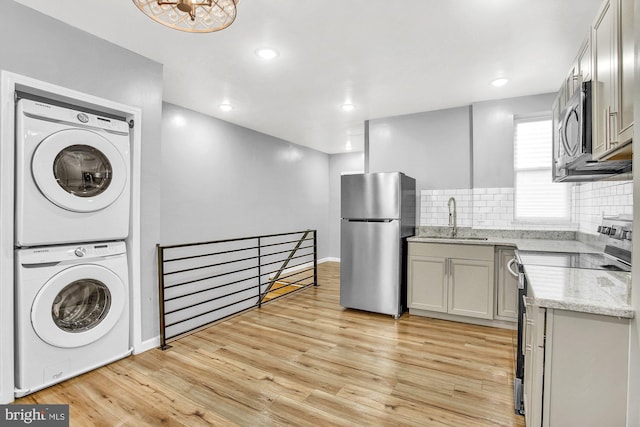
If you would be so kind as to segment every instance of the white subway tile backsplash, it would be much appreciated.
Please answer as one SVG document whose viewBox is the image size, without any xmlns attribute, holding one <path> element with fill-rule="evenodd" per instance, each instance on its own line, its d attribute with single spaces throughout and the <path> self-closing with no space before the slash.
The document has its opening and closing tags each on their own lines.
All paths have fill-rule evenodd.
<svg viewBox="0 0 640 427">
<path fill-rule="evenodd" d="M 633 185 L 631 181 L 615 181 L 613 182 L 602 182 L 582 183 L 573 185 L 570 191 L 572 212 L 571 223 L 566 225 L 523 223 L 514 224 L 514 191 L 513 187 L 494 188 L 454 189 L 422 190 L 420 194 L 420 226 L 447 226 L 449 222 L 448 200 L 451 196 L 456 198 L 457 222 L 458 226 L 486 229 L 519 229 L 580 231 L 593 234 L 601 222 L 602 217 L 623 214 L 633 214 Z"/>
</svg>

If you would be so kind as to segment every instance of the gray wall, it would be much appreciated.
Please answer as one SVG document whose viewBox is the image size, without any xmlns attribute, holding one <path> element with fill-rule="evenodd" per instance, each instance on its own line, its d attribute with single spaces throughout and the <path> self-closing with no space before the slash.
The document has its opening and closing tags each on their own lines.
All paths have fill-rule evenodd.
<svg viewBox="0 0 640 427">
<path fill-rule="evenodd" d="M 318 250 L 320 258 L 329 256 L 328 210 L 329 206 L 329 155 L 300 146 L 168 103 L 163 103 L 162 138 L 161 243 L 168 244 L 205 241 L 311 229 L 318 230 Z"/>
<path fill-rule="evenodd" d="M 476 103 L 472 104 L 473 118 L 473 186 L 477 188 L 510 187 L 514 186 L 513 156 L 514 116 L 550 112 L 555 93 L 513 98 Z"/>
<path fill-rule="evenodd" d="M 340 218 L 341 194 L 340 190 L 341 176 L 344 172 L 364 172 L 364 152 L 356 152 L 354 153 L 335 154 L 330 156 L 329 167 L 329 181 L 330 191 L 329 214 L 329 256 L 336 258 L 340 258 Z"/>
<path fill-rule="evenodd" d="M 470 106 L 371 120 L 369 124 L 369 172 L 383 172 L 400 171 L 416 179 L 416 190 L 448 188 L 471 188 L 471 145 Z"/>
<path fill-rule="evenodd" d="M 0 68 L 9 71 L 117 102 L 142 108 L 142 128 L 141 213 L 143 220 L 141 226 L 142 297 L 143 301 L 142 326 L 142 339 L 146 340 L 158 335 L 157 290 L 155 255 L 155 244 L 159 241 L 160 219 L 159 169 L 160 159 L 160 127 L 162 88 L 162 66 L 150 60 L 11 1 L 1 1 L 0 9 Z"/>
<path fill-rule="evenodd" d="M 401 171 L 417 179 L 417 190 L 502 187 L 514 186 L 513 163 L 513 116 L 550 112 L 555 93 L 543 94 L 475 103 L 471 106 L 379 119 L 370 121 L 369 154 L 369 168 L 371 172 Z"/>
</svg>

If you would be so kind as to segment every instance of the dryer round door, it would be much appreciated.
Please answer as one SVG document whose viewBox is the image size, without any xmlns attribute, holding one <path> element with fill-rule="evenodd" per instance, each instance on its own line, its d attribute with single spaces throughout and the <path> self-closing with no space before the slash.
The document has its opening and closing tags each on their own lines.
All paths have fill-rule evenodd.
<svg viewBox="0 0 640 427">
<path fill-rule="evenodd" d="M 77 212 L 93 212 L 106 208 L 118 199 L 126 185 L 128 172 L 125 162 L 119 150 L 105 137 L 92 131 L 80 129 L 69 129 L 54 133 L 42 140 L 36 148 L 32 158 L 31 171 L 38 188 L 49 201 L 66 210 Z"/>
<path fill-rule="evenodd" d="M 66 269 L 58 273 L 48 280 L 35 297 L 31 310 L 31 319 L 34 330 L 42 340 L 56 347 L 69 348 L 84 346 L 98 340 L 109 332 L 121 318 L 126 304 L 127 290 L 121 279 L 113 272 L 105 267 L 93 264 L 83 264 Z"/>
</svg>

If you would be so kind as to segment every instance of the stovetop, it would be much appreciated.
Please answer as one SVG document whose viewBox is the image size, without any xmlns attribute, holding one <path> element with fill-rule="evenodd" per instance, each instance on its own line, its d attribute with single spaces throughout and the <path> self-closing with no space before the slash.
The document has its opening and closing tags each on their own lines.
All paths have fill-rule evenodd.
<svg viewBox="0 0 640 427">
<path fill-rule="evenodd" d="M 604 252 L 583 253 L 565 252 L 523 251 L 516 251 L 519 265 L 532 265 L 573 268 L 631 272 L 631 264 L 633 225 L 633 217 L 624 215 L 613 217 L 603 217 L 602 224 L 598 227 L 597 232 L 605 243 Z"/>
<path fill-rule="evenodd" d="M 558 267 L 576 268 L 602 270 L 619 271 L 631 271 L 631 266 L 608 255 L 601 253 L 583 253 L 561 252 L 525 251 L 517 251 L 519 262 L 524 265 L 534 265 Z"/>
</svg>

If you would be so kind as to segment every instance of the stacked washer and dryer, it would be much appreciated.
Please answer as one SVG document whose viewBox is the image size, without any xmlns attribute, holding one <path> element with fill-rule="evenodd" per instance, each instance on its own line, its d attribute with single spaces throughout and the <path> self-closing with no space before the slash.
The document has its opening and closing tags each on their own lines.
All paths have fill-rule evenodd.
<svg viewBox="0 0 640 427">
<path fill-rule="evenodd" d="M 130 149 L 129 126 L 127 121 L 29 99 L 19 99 L 16 104 L 15 253 L 15 396 L 20 397 L 122 358 L 131 353 L 129 335 L 129 276 L 125 240 L 129 232 L 130 200 Z"/>
</svg>

